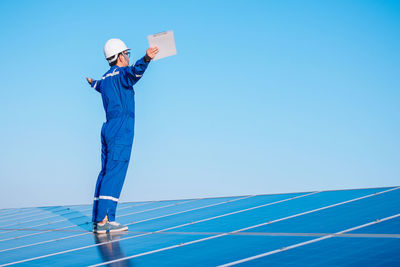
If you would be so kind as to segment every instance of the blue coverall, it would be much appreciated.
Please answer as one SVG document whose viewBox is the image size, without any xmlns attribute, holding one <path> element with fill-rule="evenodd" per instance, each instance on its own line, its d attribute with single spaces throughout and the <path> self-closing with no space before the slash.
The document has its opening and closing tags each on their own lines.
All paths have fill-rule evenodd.
<svg viewBox="0 0 400 267">
<path fill-rule="evenodd" d="M 102 153 L 101 152 L 102 167 L 97 180 L 94 196 L 93 212 L 92 221 L 97 222 L 101 221 L 108 215 L 108 221 L 115 221 L 116 208 L 118 201 L 126 175 L 131 153 L 134 135 L 135 111 L 134 91 L 133 86 L 142 76 L 148 65 L 143 56 L 132 66 L 123 67 L 113 66 L 104 74 L 101 80 L 91 82 L 93 87 L 101 94 L 104 108 L 107 120 L 103 125 L 101 131 Z"/>
</svg>

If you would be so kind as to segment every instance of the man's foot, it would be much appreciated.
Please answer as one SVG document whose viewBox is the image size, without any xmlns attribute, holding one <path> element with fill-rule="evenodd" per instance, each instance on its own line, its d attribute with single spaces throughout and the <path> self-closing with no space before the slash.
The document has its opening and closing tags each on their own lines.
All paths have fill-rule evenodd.
<svg viewBox="0 0 400 267">
<path fill-rule="evenodd" d="M 107 233 L 108 228 L 108 224 L 106 223 L 98 223 L 94 222 L 93 225 L 93 232 L 96 233 L 100 234 L 103 233 Z"/>
<path fill-rule="evenodd" d="M 99 234 L 113 232 L 119 232 L 128 230 L 128 227 L 120 224 L 114 221 L 113 222 L 99 223 L 93 223 L 93 232 Z"/>
<path fill-rule="evenodd" d="M 107 223 L 109 226 L 109 232 L 115 232 L 126 231 L 128 230 L 128 226 L 122 225 L 121 224 L 114 221 L 110 221 Z"/>
</svg>

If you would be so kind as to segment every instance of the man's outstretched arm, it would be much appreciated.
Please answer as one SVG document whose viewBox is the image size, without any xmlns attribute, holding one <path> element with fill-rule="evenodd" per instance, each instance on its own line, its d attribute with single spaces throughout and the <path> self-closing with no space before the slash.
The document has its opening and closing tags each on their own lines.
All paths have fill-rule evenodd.
<svg viewBox="0 0 400 267">
<path fill-rule="evenodd" d="M 93 88 L 100 93 L 100 88 L 101 80 L 95 80 L 91 78 L 87 77 L 86 78 L 87 81 L 91 86 Z"/>
</svg>

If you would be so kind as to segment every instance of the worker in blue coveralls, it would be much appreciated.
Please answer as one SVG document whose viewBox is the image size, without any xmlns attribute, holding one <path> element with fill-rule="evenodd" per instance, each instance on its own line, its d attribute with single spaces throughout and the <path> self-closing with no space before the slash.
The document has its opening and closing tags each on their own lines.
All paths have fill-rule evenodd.
<svg viewBox="0 0 400 267">
<path fill-rule="evenodd" d="M 128 227 L 119 223 L 115 222 L 116 209 L 129 164 L 134 135 L 135 109 L 134 97 L 135 93 L 133 87 L 140 79 L 145 71 L 149 63 L 155 56 L 158 52 L 158 47 L 152 47 L 147 50 L 145 56 L 140 59 L 133 65 L 129 66 L 130 49 L 119 39 L 109 39 L 104 46 L 104 53 L 110 67 L 100 80 L 94 80 L 90 78 L 86 78 L 90 85 L 101 94 L 107 120 L 103 125 L 101 131 L 102 152 L 101 157 L 102 163 L 102 167 L 97 180 L 94 196 L 93 213 L 93 233 L 103 233 L 123 231 L 128 230 Z"/>
</svg>

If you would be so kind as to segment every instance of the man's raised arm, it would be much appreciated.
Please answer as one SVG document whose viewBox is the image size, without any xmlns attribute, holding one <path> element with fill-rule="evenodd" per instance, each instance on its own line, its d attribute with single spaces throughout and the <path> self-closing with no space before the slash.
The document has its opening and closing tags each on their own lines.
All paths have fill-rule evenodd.
<svg viewBox="0 0 400 267">
<path fill-rule="evenodd" d="M 148 49 L 147 50 L 145 56 L 138 60 L 137 60 L 135 64 L 127 69 L 127 74 L 128 74 L 124 80 L 124 84 L 125 84 L 127 88 L 132 86 L 137 82 L 138 82 L 146 70 L 149 63 L 155 56 L 158 52 L 158 47 L 152 47 Z"/>
</svg>

